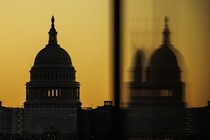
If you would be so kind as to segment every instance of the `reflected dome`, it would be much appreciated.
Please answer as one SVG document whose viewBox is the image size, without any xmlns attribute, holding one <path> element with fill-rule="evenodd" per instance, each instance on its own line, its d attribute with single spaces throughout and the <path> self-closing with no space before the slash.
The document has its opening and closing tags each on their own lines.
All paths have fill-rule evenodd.
<svg viewBox="0 0 210 140">
<path fill-rule="evenodd" d="M 166 16 L 165 21 L 165 26 L 163 32 L 162 31 L 163 37 L 163 42 L 161 46 L 152 54 L 151 59 L 146 71 L 146 78 L 147 82 L 162 84 L 178 82 L 181 80 L 181 71 L 178 65 L 177 58 L 175 54 L 172 50 L 171 48 L 170 37 L 170 32 L 168 26 L 168 20 Z"/>
<path fill-rule="evenodd" d="M 175 55 L 173 51 L 167 46 L 163 46 L 159 48 L 153 53 L 153 54 L 151 58 L 150 65 L 171 65 L 169 66 L 173 65 L 177 66 L 178 65 L 176 56 Z"/>
</svg>

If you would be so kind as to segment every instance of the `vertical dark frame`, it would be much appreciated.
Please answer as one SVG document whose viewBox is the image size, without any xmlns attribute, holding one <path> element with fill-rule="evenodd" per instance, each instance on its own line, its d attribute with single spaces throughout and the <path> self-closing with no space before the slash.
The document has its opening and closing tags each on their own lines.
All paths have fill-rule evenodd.
<svg viewBox="0 0 210 140">
<path fill-rule="evenodd" d="M 121 60 L 122 46 L 121 42 L 122 34 L 122 12 L 122 6 L 123 0 L 113 0 L 113 60 L 113 77 L 114 75 L 113 84 L 113 93 L 115 105 L 116 111 L 115 109 L 115 114 L 114 125 L 115 129 L 113 130 L 117 131 L 114 133 L 117 135 L 115 135 L 117 139 L 122 139 L 121 134 L 122 130 L 121 123 L 120 107 L 121 83 L 121 70 L 122 58 Z"/>
</svg>

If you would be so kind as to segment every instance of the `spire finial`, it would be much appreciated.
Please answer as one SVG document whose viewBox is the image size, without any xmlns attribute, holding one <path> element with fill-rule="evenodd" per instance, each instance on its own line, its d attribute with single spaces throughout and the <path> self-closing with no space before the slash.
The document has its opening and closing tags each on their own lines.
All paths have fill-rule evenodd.
<svg viewBox="0 0 210 140">
<path fill-rule="evenodd" d="M 57 33 L 55 28 L 54 21 L 55 21 L 54 16 L 52 16 L 51 21 L 51 28 L 49 32 L 49 44 L 57 44 Z"/>
<path fill-rule="evenodd" d="M 168 23 L 168 17 L 166 15 L 164 21 L 165 21 L 165 25 L 169 24 Z"/>
<path fill-rule="evenodd" d="M 53 25 L 55 20 L 54 17 L 54 16 L 52 16 L 51 21 Z"/>
<path fill-rule="evenodd" d="M 170 32 L 168 26 L 168 18 L 166 15 L 164 19 L 164 24 L 163 37 L 163 44 L 170 44 Z"/>
</svg>

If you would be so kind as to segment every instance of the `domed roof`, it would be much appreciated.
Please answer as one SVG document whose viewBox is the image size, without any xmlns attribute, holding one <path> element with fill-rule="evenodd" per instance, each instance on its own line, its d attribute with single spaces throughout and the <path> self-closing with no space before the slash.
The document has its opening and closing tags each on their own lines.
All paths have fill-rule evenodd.
<svg viewBox="0 0 210 140">
<path fill-rule="evenodd" d="M 165 17 L 165 27 L 162 33 L 163 33 L 163 43 L 160 48 L 157 49 L 153 54 L 151 58 L 150 65 L 160 65 L 158 66 L 162 65 L 166 66 L 168 65 L 172 66 L 171 65 L 175 66 L 179 65 L 177 63 L 177 59 L 174 53 L 170 48 L 171 47 L 170 42 L 170 30 L 169 32 L 167 21 L 168 23 L 168 19 L 169 18 Z"/>
<path fill-rule="evenodd" d="M 158 66 L 163 65 L 165 66 L 170 65 L 170 66 L 173 65 L 177 66 L 178 65 L 176 56 L 175 55 L 173 51 L 167 46 L 163 46 L 159 48 L 153 53 L 153 54 L 151 58 L 150 65 L 160 65 Z"/>
<path fill-rule="evenodd" d="M 48 45 L 38 53 L 35 59 L 34 65 L 48 65 L 57 64 L 55 65 L 62 64 L 60 65 L 67 64 L 72 65 L 71 59 L 68 53 L 57 44 L 57 34 L 56 30 L 54 26 L 54 17 L 52 17 L 51 22 L 52 22 L 50 31 L 49 32 L 49 41 Z"/>
<path fill-rule="evenodd" d="M 181 78 L 181 72 L 177 62 L 177 59 L 175 54 L 171 48 L 170 39 L 170 34 L 167 23 L 167 16 L 165 19 L 165 27 L 163 33 L 163 43 L 153 54 L 151 58 L 149 66 L 147 67 L 146 74 L 146 80 L 149 84 L 150 83 L 158 85 L 166 85 L 169 83 L 175 83 L 180 82 Z"/>
<path fill-rule="evenodd" d="M 34 65 L 38 65 L 59 64 L 67 64 L 72 65 L 71 59 L 68 53 L 62 48 L 58 46 L 54 47 L 50 46 L 46 46 L 45 48 L 40 51 L 37 55 L 35 59 Z"/>
</svg>

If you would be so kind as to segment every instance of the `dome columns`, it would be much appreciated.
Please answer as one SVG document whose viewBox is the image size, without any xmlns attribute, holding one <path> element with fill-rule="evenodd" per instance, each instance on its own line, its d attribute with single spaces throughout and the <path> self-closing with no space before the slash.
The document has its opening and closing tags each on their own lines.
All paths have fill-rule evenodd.
<svg viewBox="0 0 210 140">
<path fill-rule="evenodd" d="M 62 64 L 64 65 L 55 66 L 57 67 L 53 66 L 51 67 L 53 68 L 49 68 L 45 66 L 33 66 L 30 72 L 30 77 L 31 81 L 54 81 L 52 80 L 57 81 L 73 81 L 77 78 L 75 76 L 76 72 L 73 66 L 66 65 Z"/>
<path fill-rule="evenodd" d="M 78 99 L 80 98 L 79 94 L 80 95 L 79 87 L 74 87 L 76 88 L 27 88 L 26 91 L 26 97 L 28 100 L 33 99 L 54 99 L 52 98 L 61 99 Z"/>
</svg>

